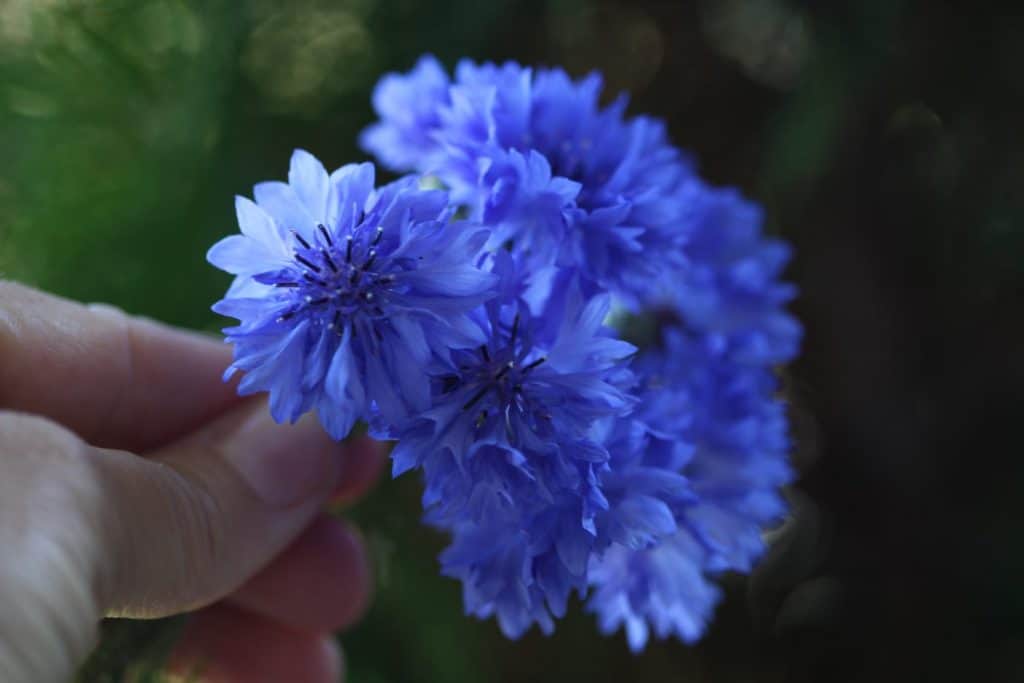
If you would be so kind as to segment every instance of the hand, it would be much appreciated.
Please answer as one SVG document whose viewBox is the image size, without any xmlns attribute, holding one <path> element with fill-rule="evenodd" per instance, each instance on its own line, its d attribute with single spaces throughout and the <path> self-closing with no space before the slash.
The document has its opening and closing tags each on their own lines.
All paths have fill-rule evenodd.
<svg viewBox="0 0 1024 683">
<path fill-rule="evenodd" d="M 178 671 L 199 671 L 203 681 L 338 681 L 343 663 L 329 633 L 360 618 L 372 591 L 365 548 L 354 530 L 321 512 L 331 495 L 356 498 L 371 486 L 384 459 L 374 443 L 364 438 L 344 447 L 331 441 L 313 419 L 289 427 L 273 424 L 262 401 L 241 399 L 220 378 L 231 354 L 225 345 L 100 306 L 86 307 L 10 283 L 0 282 L 0 678 L 10 683 L 66 680 L 95 644 L 98 620 L 104 616 L 154 618 L 204 607 L 190 621 L 171 662 Z"/>
</svg>

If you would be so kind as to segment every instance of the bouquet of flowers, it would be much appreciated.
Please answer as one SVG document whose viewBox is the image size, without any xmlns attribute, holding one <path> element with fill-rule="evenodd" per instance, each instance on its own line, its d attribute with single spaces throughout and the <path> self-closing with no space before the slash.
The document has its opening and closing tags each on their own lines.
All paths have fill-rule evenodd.
<svg viewBox="0 0 1024 683">
<path fill-rule="evenodd" d="M 341 440 L 362 420 L 375 438 L 394 440 L 393 473 L 422 472 L 425 522 L 451 535 L 441 559 L 442 572 L 462 582 L 466 612 L 482 618 L 495 616 L 504 634 L 516 638 L 535 624 L 548 634 L 574 592 L 584 598 L 605 633 L 624 627 L 631 648 L 641 650 L 651 634 L 691 641 L 701 636 L 720 593 L 713 580 L 723 571 L 748 571 L 764 549 L 762 531 L 786 512 L 779 488 L 791 479 L 786 417 L 774 369 L 797 352 L 801 328 L 783 308 L 795 289 L 778 278 L 790 255 L 786 244 L 763 237 L 761 210 L 733 190 L 712 187 L 698 177 L 692 160 L 668 141 L 663 121 L 625 114 L 625 97 L 602 106 L 599 75 L 573 80 L 563 70 L 460 62 L 452 78 L 428 55 L 408 73 L 384 75 L 372 98 L 380 120 L 364 131 L 360 144 L 387 169 L 407 175 L 379 187 L 372 163 L 346 165 L 330 173 L 307 151 L 293 153 L 287 182 L 262 182 L 236 204 L 240 232 L 212 246 L 208 261 L 236 277 L 215 311 L 240 322 L 224 331 L 235 352 L 227 376 L 242 370 L 240 393 L 268 392 L 272 416 L 283 423 L 315 410 L 325 430 Z"/>
</svg>

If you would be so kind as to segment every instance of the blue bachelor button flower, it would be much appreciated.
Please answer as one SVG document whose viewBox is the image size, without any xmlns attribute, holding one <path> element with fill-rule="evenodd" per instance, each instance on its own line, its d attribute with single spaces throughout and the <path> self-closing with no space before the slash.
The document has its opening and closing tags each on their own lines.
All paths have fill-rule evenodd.
<svg viewBox="0 0 1024 683">
<path fill-rule="evenodd" d="M 643 116 L 626 118 L 624 97 L 603 109 L 599 104 L 602 81 L 596 74 L 574 82 L 562 69 L 533 71 L 511 62 L 499 66 L 462 61 L 444 98 L 431 89 L 430 104 L 437 107 L 438 117 L 394 115 L 391 106 L 376 106 L 382 121 L 369 130 L 389 130 L 389 136 L 364 136 L 364 147 L 382 159 L 391 159 L 402 152 L 391 140 L 426 139 L 436 141 L 444 153 L 407 154 L 404 169 L 433 173 L 452 190 L 454 201 L 468 205 L 473 216 L 491 218 L 487 210 L 513 200 L 534 207 L 537 201 L 524 191 L 508 192 L 509 171 L 494 171 L 508 165 L 508 153 L 540 154 L 548 164 L 527 164 L 517 186 L 548 194 L 565 195 L 545 182 L 551 176 L 572 181 L 580 187 L 567 213 L 547 212 L 541 220 L 516 221 L 512 239 L 532 245 L 558 241 L 557 251 L 546 247 L 538 253 L 553 253 L 560 264 L 573 263 L 584 275 L 633 305 L 649 291 L 652 280 L 683 263 L 682 247 L 686 240 L 683 217 L 689 187 L 695 178 L 691 162 L 668 141 L 663 121 Z M 378 95 L 395 103 L 410 99 L 437 82 L 433 69 L 425 75 L 419 67 L 407 76 L 387 75 L 378 87 Z M 543 217 L 531 207 L 524 212 L 539 219 Z M 518 214 L 513 207 L 500 213 Z"/>
<path fill-rule="evenodd" d="M 458 349 L 433 367 L 432 407 L 407 421 L 376 432 L 399 439 L 392 454 L 395 474 L 421 467 L 426 483 L 424 502 L 428 522 L 453 534 L 453 546 L 441 556 L 444 574 L 462 579 L 468 612 L 484 618 L 495 613 L 505 634 L 516 637 L 535 622 L 548 629 L 551 614 L 562 616 L 571 590 L 585 590 L 587 564 L 596 540 L 595 518 L 605 505 L 597 473 L 609 453 L 589 437 L 593 422 L 629 412 L 635 403 L 626 391 L 633 379 L 623 363 L 636 349 L 611 335 L 603 324 L 610 303 L 607 294 L 587 299 L 571 283 L 560 310 L 546 309 L 543 317 L 530 308 L 531 287 L 517 287 L 510 275 L 520 272 L 510 255 L 501 253 L 491 260 L 501 278 L 500 297 L 487 302 L 474 316 L 485 340 L 476 348 Z"/>
<path fill-rule="evenodd" d="M 225 297 L 213 307 L 216 312 L 239 319 L 240 324 L 226 329 L 227 341 L 234 344 L 234 361 L 225 376 L 244 370 L 239 393 L 269 391 L 272 416 L 279 421 L 293 421 L 308 410 L 316 410 L 326 430 L 335 438 L 343 438 L 357 419 L 370 417 L 371 408 L 388 420 L 397 420 L 429 405 L 429 378 L 422 369 L 434 354 L 481 343 L 481 331 L 470 323 L 467 313 L 492 295 L 497 278 L 475 267 L 489 233 L 471 224 L 452 222 L 445 192 L 421 190 L 416 178 L 405 178 L 375 191 L 372 164 L 347 165 L 329 175 L 314 157 L 298 149 L 292 157 L 288 183 L 270 182 L 255 186 L 255 203 L 239 196 L 236 206 L 241 234 L 227 237 L 209 249 L 208 261 L 237 277 Z"/>
<path fill-rule="evenodd" d="M 423 464 L 427 458 L 450 458 L 461 466 L 481 448 L 495 447 L 519 454 L 510 461 L 523 463 L 532 476 L 539 474 L 538 465 L 560 457 L 587 462 L 606 457 L 587 437 L 592 424 L 603 417 L 628 413 L 634 402 L 626 392 L 631 376 L 622 364 L 636 348 L 612 336 L 602 323 L 610 305 L 606 294 L 585 301 L 575 287 L 561 312 L 544 311 L 561 322 L 553 329 L 544 317 L 535 316 L 523 298 L 491 299 L 474 316 L 484 342 L 474 348 L 454 349 L 447 358 L 430 369 L 434 379 L 430 407 L 400 426 L 386 427 L 379 432 L 400 439 L 392 454 L 395 476 Z M 531 465 L 524 459 L 528 453 L 543 456 Z M 447 496 L 444 504 L 451 505 L 455 499 Z M 433 485 L 428 475 L 428 495 Z"/>
<path fill-rule="evenodd" d="M 651 629 L 661 638 L 674 634 L 688 643 L 701 635 L 719 594 L 708 578 L 724 570 L 748 572 L 764 550 L 763 529 L 779 521 L 787 508 L 778 490 L 793 477 L 787 461 L 789 446 L 784 406 L 776 397 L 777 381 L 771 369 L 736 361 L 736 350 L 725 337 L 688 334 L 671 328 L 664 331 L 661 348 L 646 350 L 632 365 L 638 379 L 638 408 L 631 416 L 597 425 L 594 436 L 612 455 L 600 481 L 609 505 L 596 519 L 612 543 L 603 556 L 592 561 L 589 581 L 595 588 L 589 605 L 606 633 L 624 625 L 632 650 L 642 649 Z"/>
</svg>

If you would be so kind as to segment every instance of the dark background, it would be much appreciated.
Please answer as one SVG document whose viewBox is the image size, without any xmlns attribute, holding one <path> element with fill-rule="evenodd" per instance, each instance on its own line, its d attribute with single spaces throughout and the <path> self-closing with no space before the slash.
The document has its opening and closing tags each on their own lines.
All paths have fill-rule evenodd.
<svg viewBox="0 0 1024 683">
<path fill-rule="evenodd" d="M 575 610 L 550 639 L 533 633 L 516 644 L 501 639 L 495 625 L 462 617 L 458 585 L 439 577 L 435 557 L 443 541 L 418 525 L 418 484 L 414 477 L 387 483 L 351 514 L 361 522 L 377 560 L 379 592 L 368 619 L 342 638 L 355 683 L 501 681 L 1024 681 L 1024 460 L 1020 452 L 1024 261 L 1024 13 L 999 13 L 997 3 L 899 2 L 665 1 L 295 0 L 159 0 L 91 2 L 7 0 L 0 8 L 0 273 L 80 300 L 102 300 L 173 323 L 214 331 L 222 323 L 208 310 L 228 281 L 203 261 L 207 246 L 235 229 L 231 195 L 248 194 L 254 181 L 284 177 L 291 148 L 307 147 L 332 167 L 365 158 L 355 146 L 356 132 L 371 120 L 369 90 L 383 71 L 409 68 L 421 52 L 432 51 L 450 66 L 461 56 L 564 66 L 575 74 L 604 70 L 610 91 L 631 90 L 633 110 L 667 118 L 675 142 L 695 154 L 706 178 L 738 187 L 765 205 L 770 229 L 797 247 L 790 275 L 802 292 L 793 308 L 807 326 L 803 355 L 787 372 L 801 478 L 791 493 L 795 513 L 754 578 L 727 577 L 728 595 L 705 639 L 695 647 L 654 642 L 640 658 L 629 655 L 622 637 L 600 638 L 591 619 Z M 173 622 L 107 624 L 105 644 L 81 674 L 84 681 L 114 680 L 152 664 L 173 633 Z"/>
</svg>

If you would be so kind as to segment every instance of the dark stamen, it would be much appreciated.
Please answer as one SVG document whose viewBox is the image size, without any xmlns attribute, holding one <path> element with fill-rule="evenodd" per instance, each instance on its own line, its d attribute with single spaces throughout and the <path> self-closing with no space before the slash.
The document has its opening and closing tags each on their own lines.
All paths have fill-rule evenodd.
<svg viewBox="0 0 1024 683">
<path fill-rule="evenodd" d="M 523 372 L 524 374 L 535 368 L 540 365 L 546 361 L 546 357 L 541 357 L 524 367 Z"/>
<path fill-rule="evenodd" d="M 294 288 L 299 286 L 299 283 L 291 282 L 278 282 L 280 283 L 275 283 L 274 287 L 283 288 Z"/>
<path fill-rule="evenodd" d="M 510 361 L 496 374 L 495 379 L 500 380 L 506 374 L 514 367 L 514 362 Z"/>
<path fill-rule="evenodd" d="M 325 297 L 317 299 L 306 302 L 308 305 L 312 306 L 326 304 L 330 299 Z"/>
<path fill-rule="evenodd" d="M 471 398 L 463 405 L 462 410 L 465 411 L 469 409 L 481 399 L 489 390 L 490 386 L 484 386 Z"/>
<path fill-rule="evenodd" d="M 346 263 L 351 263 L 352 247 L 353 243 L 353 239 L 351 235 L 346 238 Z"/>
<path fill-rule="evenodd" d="M 336 273 L 338 272 L 338 268 L 329 255 L 326 249 L 322 249 L 321 252 L 323 257 L 325 261 L 332 271 Z"/>
<path fill-rule="evenodd" d="M 377 255 L 376 249 L 370 249 L 367 261 L 360 267 L 364 270 L 368 270 L 372 265 Z"/>
<path fill-rule="evenodd" d="M 514 319 L 510 335 L 509 347 L 514 346 L 518 331 L 520 320 L 520 315 L 521 314 L 517 313 Z"/>
<path fill-rule="evenodd" d="M 307 273 L 303 273 L 303 278 L 309 282 L 318 285 L 322 287 L 328 287 L 327 283 L 319 279 L 314 277 Z"/>
<path fill-rule="evenodd" d="M 312 263 L 300 255 L 296 254 L 295 256 L 296 260 L 315 272 L 321 272 L 321 268 Z"/>
<path fill-rule="evenodd" d="M 372 243 L 372 247 L 378 245 L 382 238 L 383 232 L 383 227 L 379 226 L 378 225 L 375 237 Z"/>
<path fill-rule="evenodd" d="M 480 350 L 481 353 L 486 362 L 491 362 L 491 358 L 490 356 L 488 347 L 485 345 L 481 345 Z"/>
<path fill-rule="evenodd" d="M 326 241 L 328 247 L 332 247 L 333 243 L 328 231 L 326 227 L 322 224 L 318 224 L 318 228 Z"/>
<path fill-rule="evenodd" d="M 311 248 L 311 246 L 296 230 L 292 229 L 290 232 L 295 238 L 303 247 L 307 249 Z"/>
<path fill-rule="evenodd" d="M 488 411 L 483 409 L 477 418 L 476 423 L 476 428 L 480 428 L 486 421 L 488 416 Z"/>
<path fill-rule="evenodd" d="M 291 311 L 283 314 L 278 318 L 278 322 L 283 322 L 288 320 L 295 315 L 295 311 Z"/>
<path fill-rule="evenodd" d="M 334 315 L 332 321 L 329 326 L 330 329 L 334 329 L 338 328 L 338 324 L 340 320 L 341 312 L 340 310 L 336 310 Z"/>
<path fill-rule="evenodd" d="M 357 269 L 352 271 L 349 281 L 350 285 L 355 285 L 359 279 L 362 271 Z"/>
</svg>

